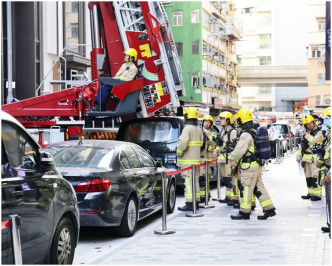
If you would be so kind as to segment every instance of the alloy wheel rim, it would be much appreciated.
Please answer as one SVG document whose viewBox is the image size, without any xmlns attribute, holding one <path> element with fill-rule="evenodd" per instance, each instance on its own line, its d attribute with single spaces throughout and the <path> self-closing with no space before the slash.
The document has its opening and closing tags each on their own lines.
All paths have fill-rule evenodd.
<svg viewBox="0 0 332 266">
<path fill-rule="evenodd" d="M 58 263 L 61 264 L 68 264 L 71 252 L 71 241 L 70 232 L 68 228 L 66 226 L 61 232 L 59 236 L 58 247 L 57 249 L 58 253 L 57 252 L 58 258 Z"/>
<path fill-rule="evenodd" d="M 175 188 L 173 184 L 172 183 L 170 188 L 169 195 L 169 202 L 171 207 L 173 207 L 175 205 L 176 195 Z"/>
<path fill-rule="evenodd" d="M 132 230 L 133 232 L 136 222 L 136 206 L 134 201 L 132 200 L 130 200 L 128 207 L 128 226 L 131 232 Z"/>
</svg>

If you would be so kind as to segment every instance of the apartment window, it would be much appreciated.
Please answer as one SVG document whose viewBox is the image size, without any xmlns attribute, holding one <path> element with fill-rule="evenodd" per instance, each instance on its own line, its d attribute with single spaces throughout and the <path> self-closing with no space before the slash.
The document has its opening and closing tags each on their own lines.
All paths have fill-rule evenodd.
<svg viewBox="0 0 332 266">
<path fill-rule="evenodd" d="M 271 94 L 271 87 L 259 87 L 258 90 L 258 94 Z"/>
<path fill-rule="evenodd" d="M 192 42 L 192 54 L 194 55 L 199 54 L 199 41 L 196 41 Z"/>
<path fill-rule="evenodd" d="M 271 65 L 271 57 L 259 57 L 259 65 Z"/>
<path fill-rule="evenodd" d="M 321 85 L 325 84 L 325 74 L 318 74 L 317 79 L 317 84 Z"/>
<path fill-rule="evenodd" d="M 200 72 L 195 72 L 197 73 L 193 73 L 191 77 L 191 87 L 198 87 L 196 88 L 200 87 Z"/>
<path fill-rule="evenodd" d="M 271 24 L 271 12 L 261 12 L 260 11 L 259 16 L 258 22 L 259 26 L 270 26 Z"/>
<path fill-rule="evenodd" d="M 325 28 L 326 23 L 325 25 L 325 19 L 317 19 L 318 27 L 318 31 L 325 31 L 326 27 Z"/>
<path fill-rule="evenodd" d="M 183 43 L 176 43 L 176 49 L 179 57 L 183 57 Z"/>
<path fill-rule="evenodd" d="M 67 47 L 67 51 L 78 54 L 84 57 L 85 51 L 84 47 L 80 46 L 76 46 L 75 44 L 79 44 L 85 43 L 84 38 L 85 19 L 84 14 L 84 2 L 69 2 L 65 1 L 67 2 L 63 2 L 64 16 L 64 45 L 70 44 L 74 44 Z"/>
<path fill-rule="evenodd" d="M 78 13 L 79 11 L 79 3 L 77 2 L 72 2 L 72 13 Z"/>
<path fill-rule="evenodd" d="M 312 58 L 325 58 L 325 49 L 321 48 L 319 49 L 312 49 Z"/>
<path fill-rule="evenodd" d="M 183 12 L 181 11 L 174 11 L 173 14 L 173 26 L 183 26 Z"/>
<path fill-rule="evenodd" d="M 197 10 L 193 10 L 191 13 L 191 23 L 199 23 L 199 9 L 195 9 Z"/>
<path fill-rule="evenodd" d="M 260 34 L 259 37 L 259 48 L 262 49 L 267 49 L 271 48 L 271 34 Z"/>
</svg>

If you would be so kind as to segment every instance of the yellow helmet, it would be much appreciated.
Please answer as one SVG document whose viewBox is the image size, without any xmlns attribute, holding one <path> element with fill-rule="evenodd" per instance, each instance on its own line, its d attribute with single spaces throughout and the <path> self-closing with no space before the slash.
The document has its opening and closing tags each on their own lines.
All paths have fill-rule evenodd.
<svg viewBox="0 0 332 266">
<path fill-rule="evenodd" d="M 331 116 L 331 107 L 326 108 L 322 113 L 321 116 L 323 118 L 330 118 Z"/>
<path fill-rule="evenodd" d="M 225 118 L 226 123 L 227 125 L 234 124 L 233 114 L 231 112 L 225 111 L 219 114 L 220 119 L 221 118 Z"/>
<path fill-rule="evenodd" d="M 137 61 L 137 50 L 133 48 L 130 48 L 126 50 L 125 49 L 124 54 L 125 54 L 129 56 L 130 57 L 128 61 L 132 61 L 131 62 Z"/>
<path fill-rule="evenodd" d="M 198 119 L 198 110 L 196 108 L 190 107 L 189 109 L 188 107 L 184 113 L 185 120 L 186 119 Z"/>
<path fill-rule="evenodd" d="M 235 116 L 237 119 L 239 125 L 241 125 L 247 122 L 252 121 L 253 121 L 252 112 L 250 110 L 243 108 L 244 109 L 240 109 Z"/>
<path fill-rule="evenodd" d="M 314 117 L 311 115 L 305 115 L 307 116 L 303 116 L 302 119 L 302 124 L 305 125 L 308 123 L 313 122 L 315 121 Z"/>
<path fill-rule="evenodd" d="M 205 119 L 206 120 L 211 121 L 211 124 L 210 128 L 212 128 L 214 120 L 212 116 L 210 115 L 204 115 L 201 122 L 202 127 Z"/>
</svg>

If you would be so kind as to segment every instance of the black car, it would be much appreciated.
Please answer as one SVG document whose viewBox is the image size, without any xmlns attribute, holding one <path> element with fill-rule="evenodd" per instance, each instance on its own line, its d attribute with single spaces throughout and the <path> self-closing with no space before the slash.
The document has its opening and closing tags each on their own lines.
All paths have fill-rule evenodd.
<svg viewBox="0 0 332 266">
<path fill-rule="evenodd" d="M 132 236 L 135 231 L 137 221 L 142 219 L 155 212 L 161 210 L 162 206 L 162 182 L 159 164 L 155 162 L 147 152 L 136 144 L 111 140 L 73 140 L 49 145 L 46 149 L 54 156 L 55 164 L 61 173 L 72 185 L 76 191 L 80 212 L 80 216 L 81 226 L 109 227 L 114 226 L 119 226 L 119 233 L 123 236 Z M 168 182 L 168 203 L 167 210 L 169 214 L 174 211 L 176 197 L 175 190 L 175 179 L 171 178 Z"/>
<path fill-rule="evenodd" d="M 178 139 L 185 125 L 183 117 L 154 117 L 153 118 L 135 119 L 122 123 L 117 134 L 117 140 L 125 141 L 129 141 L 137 144 L 144 148 L 154 159 L 154 160 L 163 162 L 163 166 L 170 171 L 174 171 L 178 170 L 176 148 Z M 184 180 L 181 176 L 181 174 L 176 174 L 175 177 L 177 186 L 182 187 L 184 186 Z M 211 180 L 212 181 L 216 180 L 216 170 Z M 215 125 L 213 129 L 218 134 L 219 130 Z M 198 121 L 200 127 L 200 121 Z"/>
<path fill-rule="evenodd" d="M 6 224 L 10 215 L 17 215 L 21 217 L 20 235 L 22 258 L 23 264 L 37 264 L 41 263 L 64 264 L 72 264 L 75 249 L 78 241 L 79 231 L 79 212 L 75 193 L 70 183 L 64 179 L 54 166 L 53 157 L 42 149 L 18 121 L 7 113 L 1 112 L 2 162 L 1 171 L 1 189 L 2 204 L 1 208 L 2 222 Z M 2 264 L 14 264 L 12 239 L 10 227 L 2 228 Z"/>
</svg>

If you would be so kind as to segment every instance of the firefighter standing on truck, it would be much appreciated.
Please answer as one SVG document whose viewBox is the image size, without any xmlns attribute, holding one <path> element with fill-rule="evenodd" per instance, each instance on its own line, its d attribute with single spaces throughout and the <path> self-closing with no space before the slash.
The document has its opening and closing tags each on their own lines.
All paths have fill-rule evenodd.
<svg viewBox="0 0 332 266">
<path fill-rule="evenodd" d="M 274 206 L 269 194 L 268 194 L 262 181 L 262 167 L 258 164 L 259 158 L 255 155 L 256 149 L 253 135 L 257 134 L 253 127 L 253 120 L 251 111 L 247 109 L 241 109 L 237 114 L 237 124 L 241 127 L 242 131 L 239 136 L 239 139 L 234 150 L 230 155 L 230 163 L 231 167 L 235 167 L 239 164 L 241 184 L 243 188 L 243 197 L 240 195 L 240 210 L 238 215 L 230 215 L 233 220 L 250 219 L 252 195 L 255 194 L 259 201 L 263 209 L 264 215 L 256 217 L 260 220 L 263 220 L 276 215 Z"/>
<path fill-rule="evenodd" d="M 234 127 L 234 123 L 233 114 L 227 111 L 226 111 L 219 114 L 220 119 L 220 123 L 223 129 L 221 133 L 221 143 L 220 141 L 221 146 L 219 146 L 215 149 L 214 154 L 218 159 L 218 163 L 221 163 L 221 171 L 225 186 L 226 186 L 225 193 L 225 199 L 219 200 L 220 203 L 227 203 L 228 206 L 233 206 L 234 204 L 239 202 L 239 195 L 235 192 L 238 191 L 236 177 L 236 175 L 233 175 L 233 181 L 231 177 L 232 175 L 231 171 L 233 170 L 229 164 L 230 153 L 235 146 L 237 136 L 237 132 Z M 236 189 L 234 194 L 234 188 Z"/>
<path fill-rule="evenodd" d="M 186 110 L 184 114 L 185 122 L 185 126 L 178 140 L 176 152 L 177 152 L 177 165 L 182 168 L 190 167 L 193 165 L 200 164 L 201 147 L 203 142 L 203 134 L 201 129 L 197 126 L 198 118 L 198 109 L 190 107 Z M 200 201 L 199 180 L 199 169 L 196 169 L 195 174 L 195 187 L 196 191 L 192 191 L 192 168 L 181 175 L 185 180 L 185 189 L 184 193 L 185 199 L 185 206 L 177 208 L 181 211 L 193 211 L 193 203 L 192 201 L 193 197 L 193 193 L 195 193 L 196 204 L 198 207 L 198 202 Z"/>
<path fill-rule="evenodd" d="M 214 160 L 213 150 L 216 148 L 216 144 L 214 140 L 217 135 L 215 131 L 214 133 L 212 130 L 214 120 L 212 116 L 210 115 L 205 115 L 202 119 L 201 126 L 202 124 L 203 140 L 203 144 L 201 150 L 202 163 L 203 162 L 209 162 L 213 160 Z M 200 184 L 200 202 L 205 202 L 206 197 L 205 192 L 205 167 L 200 167 L 199 186 Z M 212 168 L 210 164 L 208 163 L 207 179 L 208 193 L 208 200 L 210 197 L 210 178 L 212 175 Z"/>
<path fill-rule="evenodd" d="M 303 132 L 303 136 L 301 140 L 301 146 L 297 153 L 296 158 L 297 162 L 301 162 L 301 164 L 304 169 L 308 191 L 307 195 L 300 196 L 303 199 L 311 199 L 311 201 L 316 201 L 321 200 L 322 193 L 322 189 L 318 181 L 318 175 L 317 168 L 315 162 L 316 156 L 314 146 L 316 144 L 320 144 L 323 142 L 324 138 L 323 132 L 316 126 L 314 117 L 312 115 L 302 116 L 302 123 L 306 129 L 306 132 Z"/>
<path fill-rule="evenodd" d="M 320 180 L 320 184 L 323 188 L 325 184 L 327 211 L 327 227 L 323 227 L 320 229 L 324 232 L 330 232 L 331 214 L 331 173 L 330 175 L 331 159 L 330 155 L 331 147 L 331 107 L 327 107 L 323 112 L 320 117 L 324 119 L 323 123 L 327 128 L 327 135 L 323 142 L 322 149 L 319 157 L 317 157 L 316 166 L 321 170 L 319 174 Z"/>
</svg>

